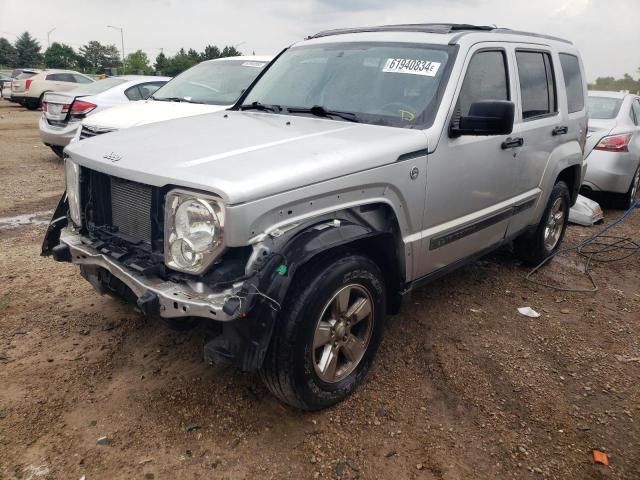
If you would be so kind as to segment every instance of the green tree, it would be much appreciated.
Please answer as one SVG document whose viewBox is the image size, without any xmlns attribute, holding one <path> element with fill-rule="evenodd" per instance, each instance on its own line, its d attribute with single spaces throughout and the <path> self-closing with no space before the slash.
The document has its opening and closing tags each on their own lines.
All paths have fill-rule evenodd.
<svg viewBox="0 0 640 480">
<path fill-rule="evenodd" d="M 141 50 L 137 50 L 137 51 L 129 54 L 126 58 L 127 73 L 137 73 L 141 72 L 144 74 L 150 74 L 153 70 L 149 64 L 149 60 L 146 53 Z"/>
<path fill-rule="evenodd" d="M 594 83 L 589 85 L 589 89 L 593 90 L 614 91 L 628 91 L 634 93 L 640 92 L 640 80 L 636 80 L 628 74 L 625 74 L 622 79 L 617 79 L 613 77 L 598 77 Z"/>
<path fill-rule="evenodd" d="M 15 49 L 7 39 L 3 37 L 0 37 L 0 65 L 8 67 L 16 67 L 17 53 Z"/>
<path fill-rule="evenodd" d="M 157 56 L 155 61 L 154 68 L 156 72 L 163 73 L 164 75 L 165 70 L 169 64 L 169 62 L 166 56 L 165 56 L 163 52 L 160 52 Z"/>
<path fill-rule="evenodd" d="M 168 64 L 163 73 L 168 76 L 174 76 L 191 67 L 199 62 L 194 57 L 189 55 L 182 47 L 177 54 L 169 59 Z"/>
<path fill-rule="evenodd" d="M 219 48 L 217 46 L 213 45 L 207 45 L 201 55 L 201 58 L 203 61 L 206 60 L 216 59 L 221 57 L 221 53 Z"/>
<path fill-rule="evenodd" d="M 39 42 L 32 37 L 26 30 L 22 35 L 19 36 L 14 45 L 16 52 L 16 64 L 21 67 L 32 67 L 42 65 L 43 57 L 40 51 L 41 49 Z"/>
<path fill-rule="evenodd" d="M 200 55 L 195 49 L 191 48 L 187 53 L 187 55 L 193 62 L 193 64 L 199 63 L 201 61 L 201 57 Z"/>
<path fill-rule="evenodd" d="M 118 48 L 114 45 L 103 45 L 97 41 L 91 41 L 79 48 L 79 52 L 81 59 L 80 63 L 82 67 L 95 73 L 105 72 L 105 69 L 120 66 L 121 63 Z"/>
<path fill-rule="evenodd" d="M 53 68 L 74 69 L 78 67 L 78 56 L 72 47 L 55 41 L 44 53 L 44 60 L 46 68 Z"/>
<path fill-rule="evenodd" d="M 243 54 L 233 46 L 225 46 L 222 51 L 221 53 L 221 57 L 226 57 L 239 56 Z"/>
</svg>

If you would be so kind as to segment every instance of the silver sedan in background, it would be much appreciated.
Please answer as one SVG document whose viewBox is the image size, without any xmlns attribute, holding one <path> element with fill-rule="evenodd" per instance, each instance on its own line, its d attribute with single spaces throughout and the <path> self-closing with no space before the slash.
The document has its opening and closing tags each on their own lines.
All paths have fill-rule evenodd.
<svg viewBox="0 0 640 480">
<path fill-rule="evenodd" d="M 129 76 L 112 77 L 79 87 L 73 90 L 64 92 L 49 92 L 43 97 L 42 108 L 43 113 L 39 122 L 40 138 L 61 158 L 63 149 L 71 140 L 80 126 L 82 120 L 88 116 L 111 107 L 127 103 L 131 101 L 145 100 L 159 88 L 169 81 L 171 77 L 149 76 Z"/>
<path fill-rule="evenodd" d="M 588 139 L 585 151 L 587 168 L 583 184 L 583 192 L 588 195 L 590 191 L 614 193 L 620 198 L 622 207 L 629 208 L 640 196 L 640 97 L 629 93 L 619 92 L 590 91 L 588 99 L 589 115 Z"/>
</svg>

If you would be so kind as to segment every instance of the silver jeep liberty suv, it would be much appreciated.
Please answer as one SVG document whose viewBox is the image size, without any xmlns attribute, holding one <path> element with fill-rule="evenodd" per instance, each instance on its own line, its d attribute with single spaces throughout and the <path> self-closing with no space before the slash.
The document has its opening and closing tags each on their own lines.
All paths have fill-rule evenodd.
<svg viewBox="0 0 640 480">
<path fill-rule="evenodd" d="M 583 154 L 587 130 L 586 87 L 579 53 L 570 42 L 547 36 L 483 26 L 444 24 L 416 24 L 325 31 L 286 48 L 263 72 L 230 110 L 142 126 L 78 142 L 65 150 L 66 193 L 55 213 L 43 245 L 43 254 L 79 265 L 81 274 L 101 293 L 114 294 L 134 302 L 148 317 L 163 319 L 180 328 L 201 319 L 218 328 L 218 333 L 205 347 L 205 360 L 259 371 L 268 388 L 283 401 L 301 409 L 321 409 L 344 399 L 365 378 L 382 337 L 385 314 L 397 311 L 403 294 L 511 241 L 517 254 L 529 263 L 538 263 L 559 248 L 582 178 Z"/>
</svg>

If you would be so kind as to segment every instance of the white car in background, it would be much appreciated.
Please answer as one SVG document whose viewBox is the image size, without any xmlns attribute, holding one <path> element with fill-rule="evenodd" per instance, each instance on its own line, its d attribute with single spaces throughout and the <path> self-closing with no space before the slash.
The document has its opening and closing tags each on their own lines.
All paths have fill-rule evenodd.
<svg viewBox="0 0 640 480">
<path fill-rule="evenodd" d="M 11 98 L 24 106 L 30 110 L 35 110 L 39 108 L 45 93 L 52 91 L 68 91 L 76 88 L 80 85 L 93 83 L 95 80 L 88 76 L 75 71 L 54 69 L 47 69 L 25 78 L 24 74 L 15 79 L 12 83 Z"/>
<path fill-rule="evenodd" d="M 7 82 L 5 81 L 2 88 L 2 97 L 9 101 L 16 102 L 18 101 L 18 98 L 12 98 L 12 86 L 14 81 L 26 79 L 30 78 L 42 71 L 38 69 L 20 68 L 12 70 L 9 74 L 11 81 Z"/>
<path fill-rule="evenodd" d="M 624 92 L 590 91 L 588 99 L 589 115 L 588 138 L 585 151 L 587 168 L 583 183 L 583 189 L 586 193 L 595 192 L 603 192 L 614 194 L 620 207 L 627 209 L 640 198 L 640 96 Z"/>
<path fill-rule="evenodd" d="M 131 101 L 145 100 L 157 90 L 169 81 L 171 77 L 125 75 L 127 76 L 113 77 L 97 81 L 66 92 L 49 92 L 44 95 L 42 102 L 42 115 L 39 122 L 39 130 L 42 141 L 54 151 L 58 156 L 62 157 L 63 148 L 74 138 L 82 120 L 88 116 Z"/>
<path fill-rule="evenodd" d="M 82 122 L 82 126 L 74 140 L 82 139 L 116 130 L 172 119 L 219 111 L 226 109 L 233 105 L 243 92 L 254 80 L 271 60 L 271 56 L 237 56 L 205 61 L 183 72 L 158 90 L 147 101 L 119 106 L 91 116 Z"/>
</svg>

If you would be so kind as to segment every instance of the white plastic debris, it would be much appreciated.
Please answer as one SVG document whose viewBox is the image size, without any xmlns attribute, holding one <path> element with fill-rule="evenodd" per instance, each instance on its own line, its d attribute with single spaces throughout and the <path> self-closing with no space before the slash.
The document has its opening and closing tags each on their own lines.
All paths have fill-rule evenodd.
<svg viewBox="0 0 640 480">
<path fill-rule="evenodd" d="M 530 307 L 520 307 L 522 308 L 518 308 L 518 312 L 522 315 L 532 318 L 539 318 L 541 315 Z"/>
<path fill-rule="evenodd" d="M 604 217 L 603 211 L 598 203 L 579 194 L 576 203 L 570 210 L 569 218 L 569 222 L 584 226 L 591 226 L 603 219 Z"/>
</svg>

